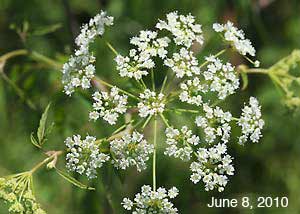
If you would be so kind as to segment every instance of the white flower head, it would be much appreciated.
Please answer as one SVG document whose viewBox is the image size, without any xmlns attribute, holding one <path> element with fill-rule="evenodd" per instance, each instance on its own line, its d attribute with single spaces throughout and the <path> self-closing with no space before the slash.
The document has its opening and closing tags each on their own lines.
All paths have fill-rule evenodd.
<svg viewBox="0 0 300 214">
<path fill-rule="evenodd" d="M 211 57 L 206 57 L 206 59 L 209 63 L 207 66 L 207 70 L 204 71 L 203 74 L 210 91 L 215 92 L 218 94 L 218 98 L 223 100 L 224 99 L 229 95 L 233 94 L 239 87 L 239 80 L 238 76 L 234 70 L 234 66 L 230 65 L 232 64 L 228 62 L 224 65 L 221 60 L 213 56 L 209 56 Z"/>
<path fill-rule="evenodd" d="M 97 15 L 88 22 L 90 23 L 82 25 L 80 33 L 75 40 L 77 47 L 74 56 L 71 56 L 68 62 L 63 65 L 62 74 L 63 72 L 62 82 L 64 86 L 64 91 L 67 95 L 71 95 L 74 92 L 75 88 L 80 87 L 84 89 L 90 88 L 91 84 L 89 83 L 94 76 L 95 72 L 95 65 L 94 67 L 95 57 L 89 52 L 89 45 L 94 41 L 97 36 L 102 36 L 104 32 L 104 27 L 109 26 L 113 24 L 113 17 L 107 16 L 105 12 L 101 11 L 101 13 Z"/>
<path fill-rule="evenodd" d="M 144 76 L 148 75 L 150 69 L 155 68 L 154 57 L 158 57 L 164 59 L 168 52 L 166 49 L 170 41 L 168 37 L 157 38 L 157 32 L 151 31 L 141 31 L 139 36 L 131 38 L 130 43 L 136 46 L 136 49 L 131 49 L 129 52 L 129 56 L 118 55 L 115 59 L 120 76 L 125 77 L 133 78 L 137 80 L 141 79 Z"/>
<path fill-rule="evenodd" d="M 248 55 L 255 56 L 255 52 L 256 52 L 249 39 L 246 39 L 244 34 L 243 30 L 240 30 L 234 26 L 232 22 L 228 21 L 226 24 L 222 24 L 216 23 L 213 24 L 213 29 L 217 32 L 224 33 L 223 35 L 225 40 L 231 43 L 232 45 L 240 54 L 245 55 L 250 54 Z"/>
<path fill-rule="evenodd" d="M 207 89 L 206 85 L 202 83 L 202 82 L 199 77 L 194 77 L 194 78 L 190 80 L 186 80 L 185 82 L 181 83 L 180 87 L 182 91 L 179 96 L 180 101 L 195 105 L 199 106 L 203 104 L 203 99 L 202 95 L 206 93 L 207 91 Z"/>
<path fill-rule="evenodd" d="M 228 176 L 234 174 L 234 168 L 232 164 L 232 157 L 225 152 L 227 152 L 227 148 L 225 144 L 218 144 L 213 147 L 209 148 L 199 148 L 197 152 L 197 156 L 198 160 L 191 163 L 190 168 L 192 174 L 190 180 L 195 184 L 202 180 L 205 185 L 205 191 L 209 191 L 217 188 L 219 192 L 223 191 L 228 181 Z"/>
<path fill-rule="evenodd" d="M 179 158 L 184 161 L 188 161 L 191 159 L 191 155 L 193 152 L 193 150 L 192 146 L 196 146 L 200 143 L 200 139 L 197 135 L 193 135 L 191 130 L 190 130 L 185 126 L 184 126 L 179 130 L 172 127 L 168 127 L 165 132 L 167 137 L 166 144 L 168 145 L 164 153 L 165 155 L 172 156 L 176 158 Z"/>
<path fill-rule="evenodd" d="M 164 99 L 164 95 L 161 93 L 157 94 L 157 93 L 148 89 L 147 88 L 144 92 L 139 95 L 139 96 L 141 100 L 138 104 L 138 109 L 140 118 L 141 117 L 146 117 L 149 115 L 155 115 L 163 112 L 165 108 Z"/>
<path fill-rule="evenodd" d="M 66 166 L 68 170 L 76 172 L 80 174 L 85 174 L 89 179 L 96 178 L 97 174 L 96 170 L 102 167 L 103 163 L 107 162 L 110 158 L 108 155 L 100 152 L 99 147 L 96 142 L 96 138 L 91 136 L 87 136 L 83 141 L 80 135 L 74 135 L 73 137 L 69 137 L 65 140 L 65 144 L 70 152 L 66 155 L 66 159 L 67 163 Z"/>
<path fill-rule="evenodd" d="M 200 74 L 200 69 L 198 65 L 198 60 L 193 56 L 193 52 L 188 50 L 185 48 L 181 48 L 179 53 L 174 53 L 172 57 L 165 60 L 164 63 L 166 66 L 170 67 L 172 71 L 176 74 L 176 77 L 181 78 L 185 77 L 183 76 L 188 76 L 190 77 L 195 75 Z"/>
<path fill-rule="evenodd" d="M 205 136 L 205 141 L 208 143 L 212 143 L 218 138 L 216 137 L 220 137 L 223 142 L 225 143 L 229 141 L 231 131 L 231 127 L 228 123 L 232 120 L 232 116 L 230 112 L 224 112 L 221 108 L 217 106 L 214 108 L 211 107 L 207 104 L 203 104 L 203 110 L 206 114 L 203 116 L 197 116 L 195 122 L 197 126 L 202 128 L 204 132 Z"/>
<path fill-rule="evenodd" d="M 249 106 L 245 105 L 243 109 L 242 110 L 242 114 L 237 124 L 242 127 L 242 134 L 239 138 L 239 144 L 243 144 L 250 138 L 251 141 L 255 143 L 259 141 L 259 140 L 262 136 L 261 131 L 264 125 L 264 120 L 260 117 L 262 117 L 261 111 L 261 107 L 259 104 L 258 100 L 254 97 L 250 97 L 249 102 Z"/>
<path fill-rule="evenodd" d="M 166 21 L 160 20 L 156 25 L 156 29 L 157 27 L 160 31 L 164 29 L 172 33 L 176 45 L 182 45 L 188 48 L 190 48 L 193 43 L 193 42 L 197 42 L 202 45 L 204 41 L 202 33 L 201 25 L 199 24 L 195 24 L 195 18 L 190 14 L 186 16 L 182 15 L 178 15 L 177 11 L 169 13 L 166 17 L 167 19 Z"/>
<path fill-rule="evenodd" d="M 154 149 L 153 145 L 148 143 L 143 137 L 143 135 L 135 131 L 131 134 L 132 135 L 128 134 L 123 135 L 121 139 L 116 139 L 110 142 L 110 150 L 114 158 L 112 161 L 115 167 L 119 168 L 124 170 L 125 169 L 131 166 L 136 166 L 139 172 L 147 168 L 146 162 L 149 160 L 149 155 L 153 153 Z"/>
<path fill-rule="evenodd" d="M 116 122 L 120 114 L 124 114 L 126 112 L 127 108 L 127 95 L 120 95 L 117 87 L 113 87 L 110 92 L 95 92 L 93 95 L 94 102 L 93 105 L 94 111 L 90 112 L 89 116 L 91 120 L 96 120 L 100 117 L 101 117 L 110 124 L 112 125 L 116 124 Z"/>
<path fill-rule="evenodd" d="M 178 212 L 177 208 L 175 208 L 173 203 L 168 200 L 174 198 L 178 195 L 178 191 L 176 187 L 171 188 L 168 192 L 165 188 L 159 187 L 156 191 L 152 189 L 149 185 L 144 185 L 141 189 L 141 193 L 136 194 L 134 200 L 134 202 L 127 198 L 124 198 L 122 204 L 125 210 L 132 210 L 132 214 L 141 214 L 156 213 L 177 214 Z"/>
</svg>

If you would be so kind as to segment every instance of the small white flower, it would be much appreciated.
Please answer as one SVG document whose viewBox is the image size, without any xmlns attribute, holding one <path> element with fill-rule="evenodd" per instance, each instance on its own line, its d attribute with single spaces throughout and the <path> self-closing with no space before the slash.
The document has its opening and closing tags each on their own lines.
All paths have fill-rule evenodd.
<svg viewBox="0 0 300 214">
<path fill-rule="evenodd" d="M 224 99 L 229 95 L 233 94 L 239 87 L 239 80 L 238 76 L 234 70 L 234 66 L 233 66 L 229 63 L 223 64 L 221 60 L 215 57 L 211 56 L 210 57 L 206 57 L 206 59 L 209 63 L 207 66 L 207 70 L 203 71 L 203 75 L 206 81 L 207 86 L 208 86 L 210 91 L 215 92 L 218 94 L 218 98 L 223 100 Z"/>
<path fill-rule="evenodd" d="M 243 109 L 242 110 L 242 114 L 238 122 L 238 125 L 241 126 L 242 130 L 242 134 L 239 138 L 239 144 L 244 144 L 248 139 L 249 137 L 252 142 L 258 142 L 261 137 L 262 136 L 261 131 L 264 125 L 264 121 L 261 117 L 261 108 L 258 101 L 255 97 L 250 97 L 249 103 L 249 107 L 245 105 Z"/>
<path fill-rule="evenodd" d="M 255 52 L 256 52 L 253 46 L 252 45 L 250 40 L 245 38 L 244 32 L 235 27 L 232 22 L 229 21 L 225 24 L 221 24 L 217 23 L 213 24 L 213 29 L 217 32 L 222 33 L 223 31 L 224 35 L 224 39 L 232 44 L 235 49 L 241 54 L 244 55 L 248 54 L 252 56 L 255 56 Z"/>
<path fill-rule="evenodd" d="M 96 120 L 100 117 L 101 117 L 110 124 L 112 125 L 116 124 L 116 122 L 120 114 L 124 114 L 126 112 L 127 108 L 127 95 L 120 95 L 119 92 L 118 88 L 114 87 L 113 87 L 109 93 L 107 92 L 95 92 L 93 95 L 94 102 L 93 105 L 94 111 L 90 112 L 89 116 L 91 120 Z"/>
<path fill-rule="evenodd" d="M 64 90 L 67 95 L 71 95 L 77 87 L 81 87 L 84 89 L 90 88 L 90 80 L 94 77 L 95 71 L 95 65 L 94 67 L 95 58 L 89 51 L 89 45 L 94 41 L 97 36 L 103 35 L 105 26 L 109 26 L 113 24 L 113 17 L 107 16 L 105 12 L 101 11 L 101 13 L 97 15 L 89 21 L 89 23 L 82 26 L 80 33 L 75 40 L 78 49 L 75 50 L 75 55 L 70 57 L 69 61 L 63 65 L 62 74 L 63 72 L 62 82 L 64 86 Z"/>
<path fill-rule="evenodd" d="M 183 126 L 180 131 L 177 129 L 172 128 L 174 127 L 168 127 L 165 132 L 167 138 L 166 142 L 168 146 L 165 151 L 164 154 L 170 156 L 172 156 L 176 158 L 179 158 L 184 161 L 188 161 L 191 159 L 191 155 L 193 151 L 192 146 L 198 145 L 200 142 L 200 138 L 197 136 L 192 134 L 192 131 L 190 130 L 185 126 Z"/>
<path fill-rule="evenodd" d="M 191 181 L 195 184 L 202 180 L 205 185 L 205 190 L 207 191 L 212 190 L 217 187 L 218 191 L 223 191 L 228 181 L 228 175 L 234 175 L 234 169 L 232 165 L 232 157 L 226 154 L 227 148 L 225 144 L 217 144 L 216 146 L 209 148 L 198 148 L 197 155 L 198 161 L 192 162 L 189 169 L 193 172 L 190 178 Z"/>
<path fill-rule="evenodd" d="M 120 76 L 125 77 L 134 78 L 138 80 L 147 75 L 149 70 L 155 67 L 154 58 L 158 56 L 163 59 L 165 58 L 167 53 L 168 53 L 166 49 L 170 40 L 168 37 L 157 38 L 157 32 L 151 31 L 141 31 L 139 36 L 131 38 L 130 43 L 136 46 L 138 48 L 129 50 L 129 56 L 124 56 L 118 55 L 115 59 Z"/>
<path fill-rule="evenodd" d="M 66 162 L 67 162 L 66 166 L 68 170 L 76 172 L 80 174 L 85 174 L 89 179 L 96 178 L 97 174 L 96 170 L 102 167 L 103 163 L 107 162 L 111 158 L 105 154 L 100 152 L 98 145 L 96 143 L 96 138 L 91 136 L 87 136 L 86 139 L 82 140 L 80 135 L 74 135 L 73 137 L 69 137 L 65 140 L 65 144 L 70 152 L 66 156 Z"/>
<path fill-rule="evenodd" d="M 188 76 L 190 77 L 196 74 L 200 74 L 200 68 L 199 68 L 197 59 L 193 56 L 193 52 L 190 51 L 185 48 L 181 48 L 179 53 L 174 53 L 172 57 L 173 58 L 169 58 L 164 61 L 164 64 L 172 69 L 172 70 L 176 75 L 176 77 L 181 78 L 185 77 L 183 76 Z"/>
<path fill-rule="evenodd" d="M 197 42 L 202 45 L 204 41 L 203 40 L 201 25 L 197 24 L 195 24 L 195 18 L 190 14 L 186 16 L 182 15 L 178 15 L 177 11 L 167 14 L 167 20 L 165 21 L 161 20 L 156 24 L 156 28 L 162 30 L 164 29 L 171 32 L 174 37 L 174 41 L 176 45 L 182 45 L 188 48 L 194 43 L 192 42 Z"/>
<path fill-rule="evenodd" d="M 177 208 L 174 207 L 173 203 L 168 200 L 174 198 L 178 195 L 178 191 L 176 187 L 171 188 L 168 192 L 165 188 L 159 187 L 156 191 L 152 190 L 150 186 L 148 185 L 144 185 L 141 189 L 141 193 L 136 193 L 134 200 L 135 204 L 129 199 L 124 197 L 123 202 L 122 204 L 125 210 L 133 210 L 131 214 L 146 214 L 150 213 L 163 214 L 163 213 L 168 214 L 177 214 L 178 212 Z"/>
<path fill-rule="evenodd" d="M 143 137 L 143 135 L 135 131 L 131 134 L 133 135 L 127 134 L 123 135 L 121 139 L 116 139 L 110 142 L 110 150 L 114 158 L 112 161 L 115 167 L 125 170 L 124 169 L 134 165 L 138 168 L 137 169 L 139 172 L 145 169 L 146 169 L 146 163 L 149 159 L 149 155 L 153 153 L 154 149 L 154 145 L 147 143 L 147 142 Z"/>
<path fill-rule="evenodd" d="M 211 143 L 215 141 L 217 137 L 220 137 L 221 139 L 224 143 L 228 142 L 229 138 L 230 138 L 231 128 L 229 124 L 229 123 L 232 119 L 232 116 L 230 112 L 224 112 L 220 107 L 216 106 L 215 108 L 211 108 L 208 104 L 203 104 L 203 111 L 205 112 L 205 116 L 197 116 L 195 120 L 195 122 L 197 126 L 202 128 L 204 132 L 206 142 Z"/>
<path fill-rule="evenodd" d="M 124 208 L 124 209 L 129 210 L 131 210 L 133 206 L 133 202 L 129 199 L 128 198 L 124 198 L 122 204 Z"/>
<path fill-rule="evenodd" d="M 147 88 L 144 92 L 139 95 L 139 96 L 141 99 L 141 100 L 138 104 L 138 109 L 140 118 L 141 117 L 146 117 L 149 115 L 154 115 L 163 112 L 165 108 L 164 99 L 163 101 L 164 96 L 162 93 L 156 94 L 156 92 L 154 92 L 148 89 Z"/>
<path fill-rule="evenodd" d="M 168 196 L 172 199 L 176 197 L 177 197 L 178 193 L 179 195 L 179 190 L 175 187 L 171 187 L 173 188 L 169 189 L 168 194 Z"/>
</svg>

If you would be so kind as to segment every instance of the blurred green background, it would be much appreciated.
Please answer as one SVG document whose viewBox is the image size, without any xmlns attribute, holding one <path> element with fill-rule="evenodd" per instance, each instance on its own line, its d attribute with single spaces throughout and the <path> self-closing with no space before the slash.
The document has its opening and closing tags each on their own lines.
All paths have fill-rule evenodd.
<svg viewBox="0 0 300 214">
<path fill-rule="evenodd" d="M 199 59 L 212 50 L 218 50 L 219 43 L 211 36 L 211 24 L 217 21 L 222 22 L 229 19 L 233 21 L 244 30 L 258 51 L 257 55 L 262 67 L 268 67 L 300 46 L 300 0 L 237 0 L 233 1 L 191 0 L 148 0 L 42 0 L 0 0 L 0 55 L 24 47 L 31 51 L 35 51 L 63 63 L 71 53 L 73 46 L 73 39 L 77 35 L 80 25 L 103 9 L 115 18 L 115 25 L 106 32 L 105 39 L 110 41 L 121 53 L 126 53 L 129 48 L 129 39 L 143 29 L 152 29 L 158 18 L 164 18 L 166 13 L 175 10 L 185 14 L 192 13 L 203 26 L 206 36 L 206 46 L 198 53 Z M 257 96 L 260 100 L 265 121 L 264 136 L 259 144 L 248 144 L 242 147 L 235 143 L 237 139 L 232 139 L 230 153 L 234 158 L 236 173 L 231 179 L 224 192 L 205 192 L 202 185 L 193 185 L 189 180 L 188 165 L 159 154 L 158 185 L 166 187 L 177 186 L 181 192 L 174 202 L 182 214 L 213 213 L 258 213 L 293 214 L 300 213 L 300 115 L 287 110 L 281 103 L 281 96 L 267 77 L 258 75 L 250 76 L 248 89 L 239 93 L 230 99 L 231 103 L 227 107 L 238 113 L 243 103 L 250 95 Z M 44 158 L 43 154 L 30 144 L 30 133 L 36 130 L 41 113 L 48 103 L 52 102 L 50 119 L 57 124 L 47 143 L 47 149 L 64 149 L 63 139 L 74 134 L 90 134 L 102 137 L 110 134 L 111 130 L 103 122 L 89 123 L 87 115 L 92 106 L 84 94 L 78 93 L 70 98 L 63 93 L 58 70 L 27 56 L 20 56 L 9 61 L 5 66 L 4 73 L 22 90 L 20 98 L 12 86 L 0 77 L 0 177 L 27 170 Z M 91 181 L 76 177 L 98 189 L 92 193 L 78 189 L 60 178 L 53 171 L 41 170 L 35 177 L 35 188 L 37 197 L 47 212 L 53 214 L 114 213 L 125 213 L 120 206 L 121 198 L 135 195 L 143 184 L 151 184 L 151 169 L 137 175 L 134 169 L 118 174 L 109 167 L 104 167 L 101 171 L 98 179 Z M 223 198 L 239 198 L 249 196 L 254 202 L 258 196 L 287 196 L 289 200 L 289 208 L 262 208 L 251 210 L 244 208 L 223 209 L 206 207 L 212 196 Z M 97 74 L 110 82 L 124 84 L 123 80 L 119 78 L 112 62 L 114 56 L 100 39 L 93 46 L 97 59 Z M 24 21 L 29 23 L 28 35 L 21 34 L 23 41 L 13 28 L 8 27 L 12 24 L 22 28 Z M 236 63 L 247 63 L 236 55 L 232 60 Z M 5 205 L 0 203 L 0 213 L 7 213 Z M 63 169 L 65 162 L 61 159 L 58 166 Z M 44 34 L 45 29 L 55 29 L 55 31 Z M 189 118 L 182 116 L 180 120 L 189 122 Z"/>
</svg>

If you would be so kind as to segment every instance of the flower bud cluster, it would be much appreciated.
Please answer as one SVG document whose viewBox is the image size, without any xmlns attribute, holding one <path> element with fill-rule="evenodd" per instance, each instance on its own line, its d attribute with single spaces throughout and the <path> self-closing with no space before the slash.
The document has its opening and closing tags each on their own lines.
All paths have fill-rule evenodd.
<svg viewBox="0 0 300 214">
<path fill-rule="evenodd" d="M 2 200 L 9 205 L 8 212 L 12 214 L 45 214 L 47 213 L 43 210 L 33 194 L 32 186 L 31 185 L 32 179 L 31 175 L 27 175 L 28 172 L 10 176 L 6 178 L 0 178 L 0 200 Z"/>
</svg>

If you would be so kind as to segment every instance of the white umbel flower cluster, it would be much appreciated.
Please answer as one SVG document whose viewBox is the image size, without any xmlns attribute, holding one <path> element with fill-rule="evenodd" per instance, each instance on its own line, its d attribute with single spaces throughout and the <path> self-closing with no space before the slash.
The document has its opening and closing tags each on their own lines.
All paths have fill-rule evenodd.
<svg viewBox="0 0 300 214">
<path fill-rule="evenodd" d="M 109 26 L 113 24 L 113 17 L 107 16 L 105 12 L 102 11 L 101 13 L 97 15 L 89 21 L 89 23 L 82 26 L 80 34 L 76 38 L 75 42 L 78 48 L 75 52 L 75 55 L 70 57 L 69 61 L 63 65 L 62 74 L 63 72 L 62 82 L 64 86 L 64 90 L 67 95 L 71 95 L 77 87 L 82 87 L 80 88 L 86 89 L 91 86 L 90 81 L 94 76 L 95 72 L 95 65 L 94 67 L 95 58 L 89 51 L 89 45 L 94 41 L 97 36 L 103 35 L 105 26 Z"/>
<path fill-rule="evenodd" d="M 103 163 L 107 162 L 111 158 L 105 154 L 100 152 L 98 145 L 96 143 L 96 138 L 91 136 L 87 136 L 83 141 L 80 135 L 74 135 L 73 137 L 69 137 L 65 140 L 65 144 L 70 152 L 66 156 L 66 166 L 68 170 L 76 172 L 80 174 L 85 174 L 89 179 L 96 178 L 97 174 L 96 170 L 102 167 Z"/>
<path fill-rule="evenodd" d="M 237 74 L 234 70 L 234 66 L 230 65 L 232 64 L 228 62 L 224 65 L 221 60 L 213 56 L 208 56 L 210 57 L 206 57 L 206 61 L 209 62 L 207 68 L 208 69 L 203 72 L 203 75 L 208 85 L 210 91 L 218 93 L 218 98 L 222 100 L 226 98 L 229 95 L 233 94 L 239 87 L 239 79 Z"/>
<path fill-rule="evenodd" d="M 249 102 L 249 106 L 245 105 L 243 109 L 242 110 L 242 114 L 238 122 L 238 125 L 241 126 L 242 130 L 242 136 L 239 137 L 239 142 L 240 144 L 244 144 L 248 139 L 249 138 L 254 143 L 258 142 L 261 137 L 262 136 L 261 131 L 264 125 L 264 121 L 261 117 L 261 107 L 259 104 L 258 100 L 254 97 L 250 97 Z"/>
<path fill-rule="evenodd" d="M 129 56 L 118 55 L 115 59 L 120 76 L 125 77 L 134 78 L 139 81 L 143 76 L 145 76 L 149 73 L 149 69 L 155 68 L 155 65 L 153 57 L 159 57 L 163 59 L 165 58 L 167 53 L 168 53 L 166 49 L 170 40 L 168 37 L 157 38 L 157 32 L 151 31 L 141 31 L 139 37 L 135 37 L 131 38 L 130 42 L 138 48 L 129 50 Z"/>
<path fill-rule="evenodd" d="M 173 72 L 175 73 L 177 78 L 182 78 L 185 76 L 189 76 L 189 77 L 200 74 L 200 69 L 198 65 L 198 60 L 193 56 L 193 52 L 188 50 L 185 48 L 181 48 L 179 53 L 174 53 L 172 57 L 165 60 L 164 63 L 166 66 L 170 67 Z"/>
<path fill-rule="evenodd" d="M 153 145 L 148 143 L 143 137 L 143 135 L 135 131 L 131 134 L 132 135 L 128 134 L 123 135 L 121 139 L 116 139 L 110 142 L 110 150 L 113 158 L 112 161 L 115 167 L 125 170 L 127 168 L 131 166 L 136 166 L 139 172 L 143 170 L 147 167 L 146 163 L 149 159 L 150 154 L 152 154 L 154 150 L 154 146 Z"/>
<path fill-rule="evenodd" d="M 194 77 L 192 80 L 188 80 L 180 84 L 180 87 L 182 91 L 179 96 L 180 101 L 185 102 L 189 104 L 200 106 L 203 104 L 203 99 L 202 95 L 207 92 L 207 87 L 205 87 L 205 85 L 201 83 L 201 81 L 198 77 Z"/>
<path fill-rule="evenodd" d="M 232 116 L 230 112 L 224 112 L 221 108 L 217 106 L 213 108 L 206 104 L 204 104 L 203 107 L 203 111 L 205 112 L 205 116 L 197 116 L 195 122 L 197 126 L 202 128 L 204 132 L 205 136 L 205 139 L 207 143 L 213 143 L 216 139 L 217 137 L 221 137 L 221 140 L 225 143 L 227 143 L 230 137 L 231 129 L 231 125 L 230 127 L 229 123 L 232 119 Z"/>
<path fill-rule="evenodd" d="M 177 214 L 178 212 L 177 208 L 175 208 L 173 203 L 169 201 L 169 197 L 171 199 L 175 198 L 178 194 L 179 190 L 175 187 L 174 187 L 168 190 L 164 188 L 160 187 L 156 191 L 152 189 L 149 185 L 144 185 L 141 189 L 141 193 L 136 194 L 134 200 L 134 202 L 128 198 L 124 198 L 122 203 L 123 207 L 127 210 L 132 211 L 132 214 Z"/>
<path fill-rule="evenodd" d="M 166 15 L 167 19 L 166 21 L 160 20 L 156 25 L 156 29 L 157 27 L 160 31 L 164 29 L 170 32 L 171 32 L 174 37 L 174 41 L 176 45 L 182 45 L 188 48 L 194 43 L 192 42 L 197 42 L 202 45 L 204 41 L 202 33 L 201 25 L 199 24 L 195 24 L 195 20 L 194 16 L 190 15 L 190 14 L 186 16 L 182 15 L 178 15 L 177 11 L 168 14 Z"/>
<path fill-rule="evenodd" d="M 148 115 L 152 115 L 150 116 L 163 112 L 165 108 L 164 99 L 164 95 L 161 93 L 157 94 L 157 93 L 148 89 L 147 88 L 144 92 L 139 95 L 139 96 L 141 100 L 138 104 L 138 109 L 140 118 L 141 117 L 147 117 Z"/>
<path fill-rule="evenodd" d="M 192 146 L 198 145 L 200 143 L 200 139 L 197 135 L 193 135 L 191 130 L 189 130 L 187 126 L 184 126 L 179 130 L 172 127 L 168 127 L 165 132 L 167 137 L 166 144 L 168 145 L 164 153 L 165 155 L 172 156 L 176 158 L 179 158 L 184 161 L 188 161 L 191 159 L 191 155 L 193 152 Z"/>
<path fill-rule="evenodd" d="M 245 55 L 250 54 L 248 55 L 255 56 L 256 51 L 252 45 L 250 40 L 245 38 L 245 34 L 244 34 L 243 30 L 240 30 L 234 26 L 232 22 L 228 21 L 226 24 L 222 24 L 216 23 L 213 24 L 213 29 L 217 32 L 223 32 L 224 34 L 224 39 L 229 42 L 231 43 L 231 44 L 240 54 Z"/>
<path fill-rule="evenodd" d="M 227 149 L 226 144 L 218 144 L 213 147 L 209 148 L 199 148 L 197 152 L 197 156 L 198 160 L 191 163 L 190 168 L 193 173 L 189 179 L 195 184 L 201 180 L 205 185 L 205 191 L 209 191 L 217 188 L 219 192 L 222 192 L 228 181 L 228 176 L 234 174 L 234 168 L 232 164 L 232 157 L 226 153 Z"/>
<path fill-rule="evenodd" d="M 112 125 L 116 124 L 117 118 L 118 120 L 119 115 L 125 113 L 127 109 L 127 95 L 120 95 L 117 87 L 113 87 L 110 92 L 96 92 L 93 94 L 93 98 L 95 102 L 93 104 L 94 111 L 90 112 L 89 116 L 91 120 L 96 120 L 100 117 L 101 117 L 110 124 Z"/>
</svg>

